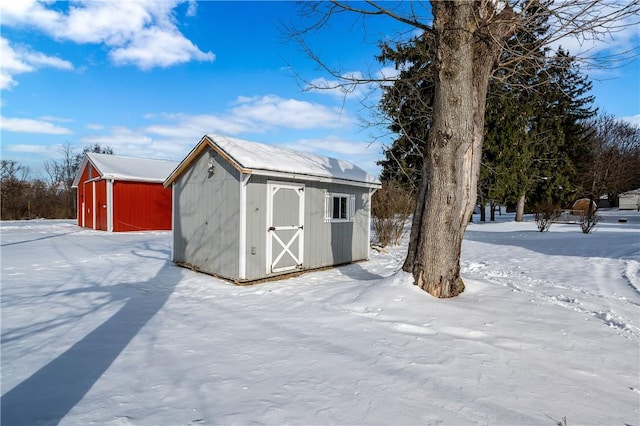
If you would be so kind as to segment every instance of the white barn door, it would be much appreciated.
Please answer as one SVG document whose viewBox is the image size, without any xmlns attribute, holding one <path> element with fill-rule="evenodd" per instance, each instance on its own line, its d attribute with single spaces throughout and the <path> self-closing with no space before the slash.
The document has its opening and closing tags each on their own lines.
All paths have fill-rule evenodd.
<svg viewBox="0 0 640 426">
<path fill-rule="evenodd" d="M 304 236 L 304 184 L 268 183 L 267 208 L 267 273 L 283 272 L 302 268 L 303 258 Z"/>
</svg>

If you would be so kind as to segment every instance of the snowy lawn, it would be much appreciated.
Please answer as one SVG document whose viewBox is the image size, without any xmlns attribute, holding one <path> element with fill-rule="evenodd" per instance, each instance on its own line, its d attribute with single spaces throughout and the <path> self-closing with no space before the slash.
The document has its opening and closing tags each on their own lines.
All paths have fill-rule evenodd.
<svg viewBox="0 0 640 426">
<path fill-rule="evenodd" d="M 171 239 L 168 232 L 112 234 L 82 230 L 69 221 L 3 222 L 1 226 L 2 424 L 95 424 L 176 425 L 199 424 L 310 424 L 324 425 L 371 424 L 468 424 L 553 425 L 565 417 L 568 424 L 640 424 L 640 213 L 609 211 L 591 236 L 580 233 L 579 226 L 554 224 L 548 233 L 538 233 L 533 222 L 513 223 L 510 216 L 501 216 L 501 222 L 469 225 L 463 248 L 462 271 L 467 290 L 457 298 L 440 301 L 413 287 L 407 274 L 397 273 L 407 247 L 392 248 L 389 253 L 372 252 L 370 261 L 244 288 L 173 265 L 170 261 Z"/>
</svg>

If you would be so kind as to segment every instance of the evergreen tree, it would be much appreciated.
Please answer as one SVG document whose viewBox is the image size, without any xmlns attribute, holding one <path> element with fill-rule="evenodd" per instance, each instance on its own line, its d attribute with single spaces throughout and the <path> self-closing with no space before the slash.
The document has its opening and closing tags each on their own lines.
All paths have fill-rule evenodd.
<svg viewBox="0 0 640 426">
<path fill-rule="evenodd" d="M 586 121 L 597 113 L 592 106 L 594 97 L 587 94 L 591 89 L 591 83 L 586 76 L 582 75 L 575 64 L 575 59 L 560 48 L 552 58 L 543 75 L 543 85 L 545 89 L 540 95 L 540 104 L 533 121 L 530 132 L 533 139 L 537 141 L 536 171 L 539 178 L 528 194 L 530 204 L 549 202 L 556 204 L 570 205 L 576 198 L 576 183 L 578 168 L 588 152 L 588 135 Z"/>
<path fill-rule="evenodd" d="M 543 60 L 546 52 L 541 52 L 535 67 L 518 70 L 517 81 L 512 82 L 513 77 L 507 77 L 506 82 L 494 79 L 489 95 L 487 113 L 482 180 L 490 183 L 485 185 L 491 198 L 518 205 L 516 220 L 521 220 L 526 200 L 530 208 L 541 203 L 567 205 L 575 198 L 577 167 L 586 153 L 588 134 L 585 130 L 585 120 L 597 113 L 591 106 L 594 97 L 587 95 L 592 83 L 576 69 L 574 58 L 560 48 L 548 61 Z"/>
<path fill-rule="evenodd" d="M 592 84 L 579 72 L 572 57 L 562 49 L 548 59 L 548 49 L 535 48 L 547 30 L 546 22 L 549 17 L 536 10 L 531 10 L 537 19 L 532 21 L 531 28 L 520 31 L 512 37 L 500 60 L 503 64 L 511 64 L 511 58 L 527 55 L 528 61 L 520 61 L 496 70 L 490 83 L 485 118 L 485 137 L 477 199 L 481 203 L 519 205 L 517 217 L 521 220 L 527 199 L 530 207 L 542 202 L 563 205 L 570 204 L 576 193 L 575 179 L 580 165 L 585 163 L 587 134 L 583 122 L 596 113 L 591 107 L 594 97 L 586 96 Z M 432 41 L 423 35 L 393 48 L 385 43 L 379 60 L 384 63 L 393 63 L 400 72 L 400 77 L 394 85 L 384 86 L 380 106 L 382 112 L 391 119 L 390 129 L 399 135 L 392 146 L 385 150 L 385 159 L 377 163 L 383 166 L 382 181 L 395 180 L 414 191 L 419 187 L 423 172 L 423 151 L 430 126 L 434 85 Z"/>
<path fill-rule="evenodd" d="M 389 129 L 398 135 L 392 145 L 384 151 L 385 159 L 377 163 L 382 166 L 381 181 L 396 181 L 408 190 L 415 193 L 421 184 L 423 170 L 423 151 L 430 127 L 434 87 L 434 40 L 428 32 L 423 34 L 404 43 L 400 43 L 393 47 L 386 43 L 381 45 L 381 55 L 376 59 L 385 64 L 392 63 L 400 73 L 399 78 L 391 85 L 383 85 L 380 109 L 390 121 Z"/>
<path fill-rule="evenodd" d="M 540 79 L 546 64 L 547 48 L 541 47 L 540 41 L 548 31 L 548 23 L 549 15 L 546 8 L 547 3 L 532 4 L 527 13 L 530 17 L 527 27 L 520 28 L 507 42 L 507 48 L 501 55 L 500 62 L 506 64 L 495 71 L 489 88 L 485 121 L 485 138 L 479 191 L 484 191 L 487 198 L 494 202 L 518 205 L 516 220 L 521 220 L 526 195 L 541 177 L 537 159 L 539 143 L 532 131 L 533 121 L 542 104 L 540 93 L 548 89 Z M 526 61 L 513 61 L 524 56 L 528 57 Z"/>
</svg>

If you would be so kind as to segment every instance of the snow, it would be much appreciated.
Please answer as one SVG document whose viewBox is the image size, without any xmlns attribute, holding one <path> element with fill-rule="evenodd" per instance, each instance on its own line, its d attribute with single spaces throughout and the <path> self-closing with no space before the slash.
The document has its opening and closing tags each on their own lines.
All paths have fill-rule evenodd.
<svg viewBox="0 0 640 426">
<path fill-rule="evenodd" d="M 294 174 L 299 175 L 338 179 L 371 184 L 379 187 L 380 181 L 359 167 L 348 161 L 283 148 L 220 135 L 210 134 L 206 136 L 242 167 L 247 169 Z"/>
<path fill-rule="evenodd" d="M 566 417 L 567 424 L 640 424 L 640 212 L 601 211 L 604 219 L 591 235 L 582 234 L 578 225 L 554 224 L 547 233 L 538 233 L 534 222 L 514 223 L 510 215 L 502 215 L 497 223 L 471 224 L 464 240 L 461 267 L 467 290 L 457 298 L 437 300 L 413 286 L 409 275 L 399 272 L 407 242 L 384 253 L 372 251 L 369 261 L 244 288 L 170 263 L 170 232 L 106 233 L 80 229 L 70 221 L 25 221 L 1 223 L 2 424 L 196 425 L 201 424 L 554 424 Z"/>
<path fill-rule="evenodd" d="M 83 171 L 88 160 L 91 162 L 99 172 L 103 179 L 112 179 L 124 181 L 129 181 L 152 182 L 162 183 L 177 166 L 179 163 L 171 161 L 163 160 L 130 157 L 96 153 L 86 153 L 79 170 Z M 75 180 L 73 186 L 77 187 L 79 183 L 80 175 L 78 175 Z"/>
</svg>

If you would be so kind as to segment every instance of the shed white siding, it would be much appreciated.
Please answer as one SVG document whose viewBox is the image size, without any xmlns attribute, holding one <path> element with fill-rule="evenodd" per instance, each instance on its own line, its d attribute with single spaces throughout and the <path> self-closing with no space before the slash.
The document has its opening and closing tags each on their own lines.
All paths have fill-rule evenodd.
<svg viewBox="0 0 640 426">
<path fill-rule="evenodd" d="M 619 210 L 636 210 L 640 211 L 640 189 L 635 189 L 637 190 L 629 191 L 619 195 Z"/>
</svg>

